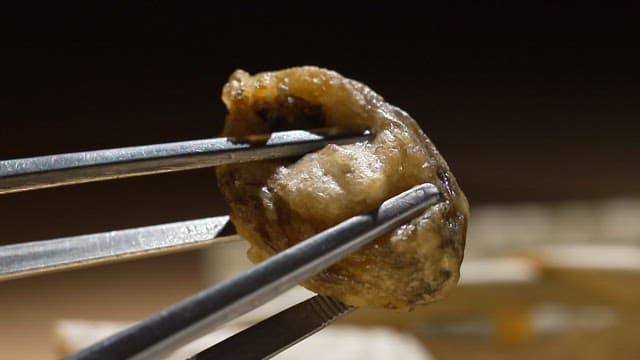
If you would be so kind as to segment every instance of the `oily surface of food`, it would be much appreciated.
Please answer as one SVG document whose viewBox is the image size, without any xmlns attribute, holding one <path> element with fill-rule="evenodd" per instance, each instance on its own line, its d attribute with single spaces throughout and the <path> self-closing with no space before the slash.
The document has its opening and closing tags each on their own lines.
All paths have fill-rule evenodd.
<svg viewBox="0 0 640 360">
<path fill-rule="evenodd" d="M 444 201 L 302 284 L 312 291 L 334 297 L 346 303 L 358 306 L 381 306 L 391 308 L 407 308 L 439 299 L 457 283 L 464 250 L 468 213 L 467 201 L 446 163 L 431 142 L 407 113 L 385 102 L 383 98 L 361 83 L 345 78 L 333 71 L 308 66 L 251 75 L 243 71 L 236 71 L 224 87 L 223 100 L 229 110 L 222 136 L 241 136 L 282 130 L 334 126 L 371 128 L 375 134 L 369 141 L 342 146 L 331 145 L 302 157 L 217 167 L 218 184 L 231 208 L 231 216 L 239 234 L 250 241 L 249 258 L 256 263 L 350 217 L 374 209 L 388 198 L 419 184 L 427 182 L 435 184 L 443 194 Z"/>
</svg>

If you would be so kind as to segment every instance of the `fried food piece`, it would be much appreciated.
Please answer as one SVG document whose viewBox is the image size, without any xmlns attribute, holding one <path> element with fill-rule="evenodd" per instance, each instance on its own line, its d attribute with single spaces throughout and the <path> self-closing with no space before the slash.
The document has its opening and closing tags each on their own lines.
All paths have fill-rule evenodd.
<svg viewBox="0 0 640 360">
<path fill-rule="evenodd" d="M 411 117 L 402 110 L 384 102 L 383 98 L 361 83 L 345 78 L 333 71 L 308 66 L 252 75 L 237 70 L 224 87 L 223 100 L 229 110 L 222 136 L 239 136 L 276 131 L 334 126 L 371 128 L 376 133 L 371 140 L 343 146 L 331 145 L 302 157 L 217 167 L 218 184 L 231 208 L 231 216 L 238 232 L 252 243 L 247 256 L 254 262 L 259 262 L 315 234 L 352 216 L 374 209 L 387 199 L 416 185 L 427 182 L 435 184 L 442 193 L 445 201 L 305 282 L 304 286 L 317 293 L 332 296 L 348 304 L 359 306 L 380 306 L 390 308 L 408 308 L 440 299 L 457 283 L 464 250 L 469 204 L 446 163 L 434 146 Z"/>
</svg>

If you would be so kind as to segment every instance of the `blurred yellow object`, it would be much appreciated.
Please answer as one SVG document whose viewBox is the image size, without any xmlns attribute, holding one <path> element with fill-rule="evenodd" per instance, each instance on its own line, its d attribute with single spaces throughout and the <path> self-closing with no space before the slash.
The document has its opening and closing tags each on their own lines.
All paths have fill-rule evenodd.
<svg viewBox="0 0 640 360">
<path fill-rule="evenodd" d="M 496 317 L 497 329 L 496 337 L 500 342 L 511 345 L 522 343 L 531 339 L 533 335 L 533 330 L 531 324 L 531 318 L 529 310 L 525 308 L 512 307 L 514 308 L 509 308 L 497 309 L 495 316 Z"/>
</svg>

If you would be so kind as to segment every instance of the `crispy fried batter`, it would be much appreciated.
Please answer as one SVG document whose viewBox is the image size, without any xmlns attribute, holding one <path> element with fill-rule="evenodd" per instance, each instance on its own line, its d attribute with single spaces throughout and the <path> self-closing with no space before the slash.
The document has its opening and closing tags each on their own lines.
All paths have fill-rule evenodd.
<svg viewBox="0 0 640 360">
<path fill-rule="evenodd" d="M 223 99 L 229 111 L 223 136 L 237 136 L 283 130 L 329 126 L 356 127 L 368 126 L 375 131 L 373 140 L 344 146 L 332 145 L 298 159 L 283 159 L 253 163 L 222 166 L 217 169 L 219 186 L 231 207 L 231 215 L 239 233 L 250 241 L 251 245 L 248 255 L 252 261 L 259 262 L 349 217 L 375 208 L 388 198 L 421 183 L 428 182 L 435 184 L 444 195 L 445 201 L 302 284 L 313 291 L 334 297 L 348 304 L 405 308 L 439 299 L 457 283 L 463 255 L 468 214 L 468 203 L 444 160 L 413 119 L 405 112 L 385 102 L 383 98 L 361 83 L 345 78 L 335 72 L 313 67 L 302 67 L 253 75 L 237 70 L 223 89 Z"/>
</svg>

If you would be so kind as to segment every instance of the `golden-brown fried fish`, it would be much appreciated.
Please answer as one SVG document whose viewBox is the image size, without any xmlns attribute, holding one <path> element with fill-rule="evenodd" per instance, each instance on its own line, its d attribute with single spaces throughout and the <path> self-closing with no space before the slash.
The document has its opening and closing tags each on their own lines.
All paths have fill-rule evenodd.
<svg viewBox="0 0 640 360">
<path fill-rule="evenodd" d="M 344 146 L 328 145 L 319 151 L 297 158 L 222 166 L 217 169 L 219 186 L 231 208 L 231 215 L 239 234 L 249 240 L 251 245 L 248 255 L 252 261 L 259 262 L 347 218 L 377 207 L 386 199 L 421 183 L 428 182 L 435 184 L 443 194 L 445 201 L 305 282 L 304 286 L 315 292 L 332 296 L 348 304 L 405 308 L 439 299 L 457 283 L 464 250 L 468 213 L 468 202 L 443 158 L 412 118 L 405 112 L 385 102 L 383 98 L 361 83 L 345 78 L 335 72 L 314 67 L 301 67 L 253 75 L 237 70 L 224 87 L 223 99 L 229 111 L 223 132 L 223 136 L 237 136 L 293 129 L 333 126 L 371 128 L 376 135 L 369 141 Z"/>
</svg>

